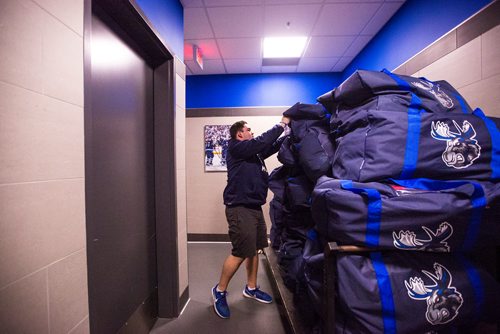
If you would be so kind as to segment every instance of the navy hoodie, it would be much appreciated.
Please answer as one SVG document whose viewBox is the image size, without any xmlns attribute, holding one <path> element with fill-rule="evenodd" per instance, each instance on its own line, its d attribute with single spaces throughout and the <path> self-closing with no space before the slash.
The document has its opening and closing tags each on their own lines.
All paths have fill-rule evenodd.
<svg viewBox="0 0 500 334">
<path fill-rule="evenodd" d="M 224 204 L 228 206 L 244 205 L 245 206 L 262 206 L 266 201 L 268 186 L 268 174 L 264 162 L 265 159 L 278 151 L 285 137 L 278 138 L 284 130 L 279 124 L 254 139 L 241 141 L 234 139 L 230 139 L 228 147 L 227 159 L 228 175 L 227 185 L 224 191 Z"/>
</svg>

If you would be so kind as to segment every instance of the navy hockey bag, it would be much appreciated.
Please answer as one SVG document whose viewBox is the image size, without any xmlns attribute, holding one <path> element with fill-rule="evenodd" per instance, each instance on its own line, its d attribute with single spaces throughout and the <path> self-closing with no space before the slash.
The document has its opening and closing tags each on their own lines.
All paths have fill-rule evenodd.
<svg viewBox="0 0 500 334">
<path fill-rule="evenodd" d="M 499 221 L 494 219 L 496 212 L 500 211 L 500 183 L 468 181 L 438 181 L 425 179 L 407 180 L 394 180 L 395 184 L 369 183 L 361 183 L 324 177 L 319 179 L 313 192 L 311 209 L 317 230 L 330 241 L 335 241 L 343 245 L 353 245 L 384 249 L 439 252 L 473 251 L 478 248 L 499 245 L 500 236 Z"/>
<path fill-rule="evenodd" d="M 333 142 L 330 137 L 329 130 L 317 127 L 314 127 L 309 129 L 307 133 L 298 144 L 296 144 L 300 164 L 304 171 L 311 181 L 315 182 L 320 177 L 324 175 L 331 175 L 331 167 L 333 158 L 335 152 Z"/>
<path fill-rule="evenodd" d="M 323 291 L 324 279 L 323 275 L 324 259 L 324 244 L 323 239 L 314 228 L 308 231 L 302 257 L 302 267 L 300 281 L 301 284 L 307 292 L 307 296 L 310 301 L 307 306 L 310 310 L 312 308 L 317 315 L 321 316 L 323 312 Z"/>
<path fill-rule="evenodd" d="M 284 224 L 284 209 L 283 204 L 275 198 L 269 203 L 269 213 L 271 221 L 270 234 L 270 241 L 272 248 L 278 250 L 281 246 L 283 242 L 283 232 L 285 227 Z"/>
<path fill-rule="evenodd" d="M 295 211 L 303 209 L 309 209 L 311 202 L 311 194 L 315 185 L 304 175 L 299 175 L 294 177 L 289 177 L 286 182 L 286 202 L 291 210 Z"/>
<path fill-rule="evenodd" d="M 338 282 L 337 293 L 339 315 L 336 314 L 336 333 L 442 333 L 455 332 L 459 328 L 461 333 L 469 333 L 472 328 L 480 322 L 490 323 L 494 324 L 499 318 L 499 285 L 487 272 L 473 264 L 464 257 L 452 254 L 391 252 L 382 253 L 375 252 L 364 255 L 356 255 L 341 253 L 336 256 L 336 265 Z"/>
<path fill-rule="evenodd" d="M 336 135 L 335 144 L 336 150 L 332 166 L 332 176 L 339 179 L 348 179 L 362 182 L 371 181 L 378 181 L 389 178 L 409 179 L 414 178 L 496 180 L 500 180 L 500 133 L 493 121 L 484 115 L 480 109 L 476 109 L 473 114 L 455 113 L 433 113 L 423 112 L 416 103 L 409 108 L 406 113 L 372 109 L 341 110 L 331 122 Z"/>
<path fill-rule="evenodd" d="M 268 179 L 268 183 L 269 189 L 274 193 L 274 199 L 278 200 L 279 202 L 284 203 L 285 193 L 285 188 L 286 180 L 288 176 L 288 170 L 285 166 L 281 166 L 274 169 L 271 173 Z"/>
<path fill-rule="evenodd" d="M 282 163 L 283 165 L 291 167 L 296 166 L 299 164 L 296 148 L 294 143 L 292 142 L 291 137 L 286 137 L 288 138 L 285 138 L 279 150 L 277 155 L 278 161 Z"/>
<path fill-rule="evenodd" d="M 355 72 L 338 87 L 333 90 L 319 97 L 318 102 L 322 103 L 333 114 L 337 105 L 341 105 L 354 107 L 365 103 L 369 100 L 375 97 L 385 95 L 398 95 L 399 97 L 396 102 L 407 106 L 411 104 L 413 94 L 417 96 L 421 102 L 422 108 L 428 112 L 448 113 L 452 112 L 465 113 L 472 113 L 472 110 L 465 100 L 450 84 L 445 81 L 439 81 L 433 82 L 424 78 L 419 78 L 402 75 L 397 75 L 385 69 L 380 72 L 375 71 L 359 70 Z"/>
<path fill-rule="evenodd" d="M 284 112 L 283 115 L 290 118 L 294 120 L 320 120 L 324 119 L 327 112 L 325 108 L 320 104 L 305 104 L 298 102 Z"/>
<path fill-rule="evenodd" d="M 331 116 L 321 104 L 308 104 L 296 103 L 296 104 L 284 112 L 283 115 L 291 118 L 290 126 L 292 131 L 291 136 L 294 143 L 300 142 L 307 134 L 310 128 L 322 128 L 328 131 Z"/>
</svg>

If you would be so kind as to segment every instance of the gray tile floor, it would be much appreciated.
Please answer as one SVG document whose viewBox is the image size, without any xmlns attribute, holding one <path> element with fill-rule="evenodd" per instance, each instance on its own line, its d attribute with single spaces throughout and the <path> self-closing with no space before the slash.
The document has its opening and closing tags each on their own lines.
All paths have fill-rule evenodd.
<svg viewBox="0 0 500 334">
<path fill-rule="evenodd" d="M 286 331 L 281 319 L 277 301 L 270 304 L 264 304 L 242 297 L 242 291 L 246 282 L 246 271 L 243 263 L 233 278 L 228 289 L 228 302 L 231 312 L 231 319 L 221 319 L 214 312 L 212 302 L 211 289 L 218 280 L 224 259 L 230 252 L 231 247 L 230 243 L 188 243 L 189 276 L 189 290 L 190 300 L 181 315 L 175 319 L 159 319 L 151 331 L 152 334 L 205 334 L 226 333 L 249 334 L 253 333 L 266 334 L 285 334 Z M 264 254 L 260 256 L 258 282 L 263 290 L 273 295 L 272 287 L 266 273 Z"/>
</svg>

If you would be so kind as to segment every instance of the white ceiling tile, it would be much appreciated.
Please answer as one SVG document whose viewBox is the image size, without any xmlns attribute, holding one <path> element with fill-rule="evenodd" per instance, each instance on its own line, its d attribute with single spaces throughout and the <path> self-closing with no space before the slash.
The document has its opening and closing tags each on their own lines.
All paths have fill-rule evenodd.
<svg viewBox="0 0 500 334">
<path fill-rule="evenodd" d="M 297 68 L 297 66 L 262 66 L 261 70 L 263 74 L 264 73 L 283 73 L 296 72 Z"/>
<path fill-rule="evenodd" d="M 222 60 L 205 60 L 203 63 L 203 70 L 192 60 L 188 61 L 186 61 L 186 64 L 194 75 L 215 74 L 226 74 Z"/>
<path fill-rule="evenodd" d="M 383 0 L 325 0 L 325 3 L 330 3 L 347 2 L 351 3 L 368 2 L 381 3 L 385 1 Z M 395 0 L 397 1 L 399 0 Z"/>
<path fill-rule="evenodd" d="M 218 6 L 233 6 L 252 5 L 258 5 L 262 3 L 262 0 L 204 0 L 205 4 L 207 7 Z"/>
<path fill-rule="evenodd" d="M 196 39 L 213 38 L 213 34 L 207 17 L 204 8 L 184 8 L 184 39 Z"/>
<path fill-rule="evenodd" d="M 297 71 L 300 72 L 329 72 L 338 61 L 341 57 L 333 57 L 329 58 L 302 58 L 299 63 Z"/>
<path fill-rule="evenodd" d="M 192 74 L 196 74 L 191 69 L 193 66 L 196 70 L 197 69 L 199 68 L 197 64 L 192 60 L 185 60 L 184 62 L 186 66 L 186 69 L 188 69 L 187 73 Z"/>
<path fill-rule="evenodd" d="M 308 46 L 305 52 L 304 57 L 313 57 L 317 58 L 332 57 L 338 57 L 342 56 L 349 46 L 351 45 L 355 38 L 354 36 L 337 36 L 333 37 L 312 37 Z"/>
<path fill-rule="evenodd" d="M 353 60 L 353 57 L 342 57 L 337 63 L 332 70 L 334 72 L 339 72 L 344 70 L 347 65 Z"/>
<path fill-rule="evenodd" d="M 390 2 L 392 3 L 384 3 L 379 9 L 374 16 L 368 23 L 363 30 L 361 34 L 370 35 L 375 35 L 388 21 L 395 13 L 399 9 L 403 3 L 401 2 L 396 3 Z"/>
<path fill-rule="evenodd" d="M 217 38 L 225 37 L 229 38 L 234 37 L 261 37 L 263 29 L 263 10 L 262 6 L 242 6 L 240 7 L 222 7 L 208 8 L 209 18 Z"/>
<path fill-rule="evenodd" d="M 184 8 L 191 7 L 202 7 L 203 5 L 203 4 L 202 0 L 181 0 L 181 4 L 182 4 Z"/>
<path fill-rule="evenodd" d="M 185 9 L 185 44 L 184 51 L 188 74 L 244 73 L 309 72 L 342 71 L 397 11 L 406 0 L 180 0 Z M 269 66 L 262 67 L 261 48 L 262 39 L 265 35 L 272 36 L 306 35 L 309 39 L 308 47 L 298 66 Z M 198 45 L 202 51 L 204 60 L 205 70 L 198 69 L 193 61 L 192 44 Z M 287 21 L 292 25 L 287 28 Z"/>
<path fill-rule="evenodd" d="M 321 3 L 324 1 L 322 0 L 264 0 L 264 3 L 267 4 L 291 4 L 302 3 L 300 4 L 309 3 Z"/>
<path fill-rule="evenodd" d="M 259 58 L 255 59 L 225 59 L 224 62 L 228 73 L 259 73 L 260 71 L 262 60 Z"/>
<path fill-rule="evenodd" d="M 215 39 L 207 39 L 205 40 L 185 40 L 184 49 L 184 58 L 189 60 L 193 60 L 193 45 L 197 45 L 200 49 L 203 57 L 203 59 L 220 59 L 221 57 L 219 53 Z"/>
<path fill-rule="evenodd" d="M 289 5 L 283 6 L 280 5 L 276 6 L 264 6 L 264 32 L 265 36 L 309 36 L 319 12 L 321 5 Z"/>
<path fill-rule="evenodd" d="M 262 43 L 260 38 L 240 38 L 238 39 L 218 39 L 218 43 L 221 55 L 224 58 L 236 59 L 241 58 L 261 58 L 261 45 Z"/>
<path fill-rule="evenodd" d="M 357 55 L 369 42 L 373 37 L 374 36 L 369 36 L 361 35 L 357 37 L 354 41 L 349 47 L 344 54 L 344 56 L 353 57 Z"/>
<path fill-rule="evenodd" d="M 188 66 L 186 66 L 186 75 L 192 75 L 192 73 Z"/>
<path fill-rule="evenodd" d="M 338 4 L 329 4 L 324 6 L 313 32 L 313 36 L 344 35 L 359 35 L 367 23 L 373 16 L 380 6 L 380 3 L 340 3 Z"/>
</svg>

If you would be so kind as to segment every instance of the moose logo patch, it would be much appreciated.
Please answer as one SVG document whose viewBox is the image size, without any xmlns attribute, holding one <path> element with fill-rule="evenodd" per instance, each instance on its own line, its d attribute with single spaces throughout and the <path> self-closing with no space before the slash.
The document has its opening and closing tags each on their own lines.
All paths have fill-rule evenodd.
<svg viewBox="0 0 500 334">
<path fill-rule="evenodd" d="M 422 270 L 425 275 L 432 280 L 434 284 L 430 285 L 425 285 L 423 279 L 419 277 L 411 277 L 408 281 L 404 281 L 409 297 L 415 300 L 425 300 L 427 303 L 426 317 L 427 321 L 433 325 L 438 325 L 448 323 L 458 315 L 458 311 L 464 302 L 461 294 L 455 287 L 451 286 L 452 282 L 452 277 L 448 269 L 436 262 L 434 265 L 435 274 Z"/>
<path fill-rule="evenodd" d="M 472 165 L 473 161 L 479 158 L 481 149 L 476 139 L 476 133 L 472 125 L 467 120 L 463 121 L 462 126 L 458 125 L 453 119 L 454 128 L 459 132 L 450 131 L 448 124 L 442 121 L 432 122 L 431 127 L 431 136 L 435 139 L 445 141 L 447 145 L 445 150 L 442 155 L 442 159 L 447 166 L 459 169 L 466 168 Z"/>
<path fill-rule="evenodd" d="M 396 248 L 404 250 L 411 250 L 441 252 L 449 252 L 450 248 L 446 241 L 446 240 L 450 238 L 453 233 L 453 227 L 447 222 L 443 222 L 435 232 L 424 226 L 420 226 L 426 233 L 428 237 L 427 239 L 418 239 L 416 235 L 413 231 L 406 231 L 402 230 L 397 233 L 393 230 L 393 243 Z"/>
<path fill-rule="evenodd" d="M 412 85 L 423 90 L 427 91 L 431 94 L 438 100 L 440 104 L 449 109 L 450 109 L 454 106 L 453 101 L 446 93 L 442 91 L 439 85 L 428 81 L 420 80 L 416 82 L 411 82 Z"/>
</svg>

